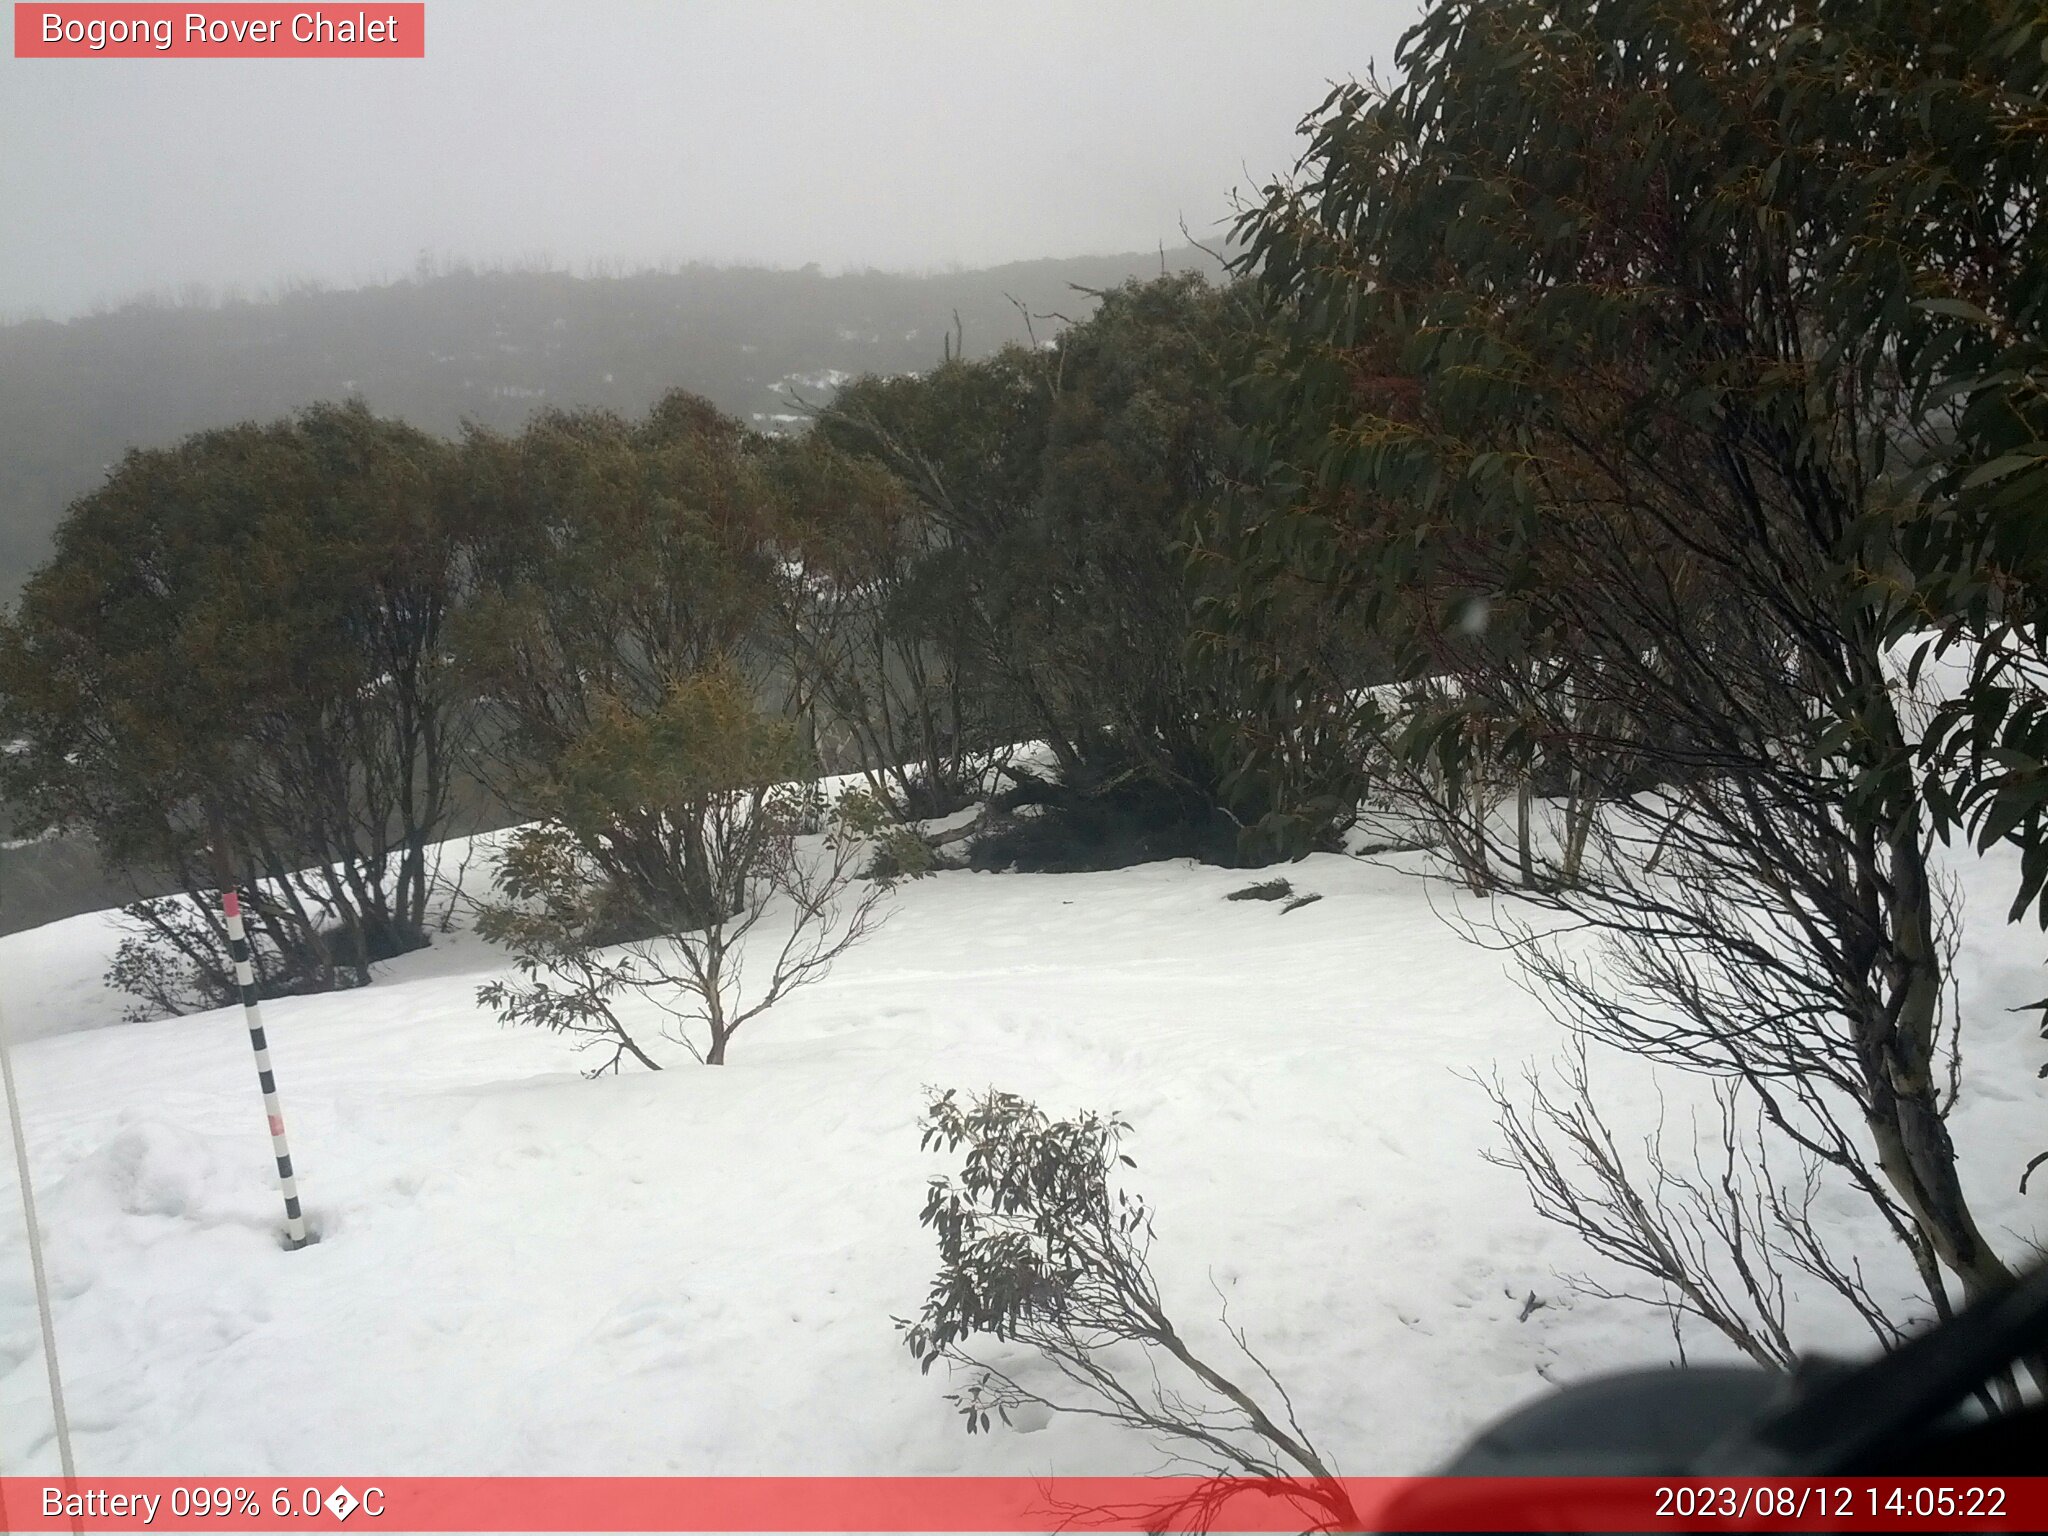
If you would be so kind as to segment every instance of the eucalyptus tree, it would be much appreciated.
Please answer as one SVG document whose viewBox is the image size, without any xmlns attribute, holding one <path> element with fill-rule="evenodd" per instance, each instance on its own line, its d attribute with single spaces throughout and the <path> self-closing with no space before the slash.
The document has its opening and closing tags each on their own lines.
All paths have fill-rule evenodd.
<svg viewBox="0 0 2048 1536">
<path fill-rule="evenodd" d="M 1973 1211 L 1944 1116 L 1953 1097 L 1952 916 L 1932 864 L 1926 719 L 1899 687 L 1894 642 L 1930 612 L 1922 557 L 1957 505 L 1927 489 L 1930 455 L 1968 435 L 1894 330 L 1847 323 L 1859 305 L 1894 318 L 1916 314 L 1918 273 L 1959 260 L 1970 231 L 1942 221 L 1981 159 L 1903 121 L 1914 110 L 1947 114 L 1945 43 L 1981 44 L 1934 7 L 1813 5 L 1799 0 L 1515 0 L 1434 4 L 1402 42 L 1399 83 L 1340 86 L 1312 117 L 1302 170 L 1246 214 L 1247 262 L 1297 329 L 1263 369 L 1267 501 L 1237 547 L 1238 613 L 1255 613 L 1278 573 L 1376 617 L 1411 675 L 1455 680 L 1429 715 L 1382 725 L 1396 751 L 1457 771 L 1477 755 L 1563 768 L 1606 798 L 1582 863 L 1532 872 L 1534 897 L 1603 936 L 1609 967 L 1593 974 L 1537 944 L 1535 976 L 1578 1029 L 1740 1084 L 1777 1133 L 1863 1192 L 1915 1261 L 1930 1305 L 1947 1309 L 1944 1271 L 1974 1295 L 2011 1278 Z M 1886 290 L 1871 271 L 1880 233 L 1913 279 Z M 1921 151 L 1890 185 L 1877 162 L 1894 143 Z M 2042 121 L 2006 94 L 2013 129 L 2034 134 Z M 1854 1284 L 1846 1261 L 1820 1260 L 1825 1279 Z M 1791 1264 L 1811 1257 L 1792 1237 L 1778 1251 Z M 2034 194 L 2008 180 L 2022 222 Z M 1973 102 L 1958 146 L 1986 121 Z"/>
<path fill-rule="evenodd" d="M 447 629 L 458 596 L 453 548 L 436 489 L 442 444 L 356 405 L 316 407 L 286 421 L 200 433 L 169 449 L 131 452 L 64 520 L 53 559 L 31 578 L 16 609 L 0 625 L 0 733 L 16 743 L 3 764 L 7 792 L 44 826 L 89 832 L 111 865 L 143 879 L 169 875 L 190 900 L 149 900 L 129 909 L 148 938 L 123 950 L 115 975 L 159 1008 L 232 997 L 232 967 L 214 893 L 231 881 L 246 892 L 260 984 L 269 991 L 363 984 L 374 960 L 423 944 L 437 845 L 448 817 L 470 715 L 449 667 Z"/>
</svg>

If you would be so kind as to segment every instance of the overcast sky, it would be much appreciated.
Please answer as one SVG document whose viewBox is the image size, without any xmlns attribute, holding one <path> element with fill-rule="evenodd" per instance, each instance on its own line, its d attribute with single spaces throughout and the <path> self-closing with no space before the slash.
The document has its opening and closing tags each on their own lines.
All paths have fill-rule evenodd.
<svg viewBox="0 0 2048 1536">
<path fill-rule="evenodd" d="M 635 266 L 690 259 L 919 269 L 1178 244 L 1178 222 L 1211 234 L 1234 189 L 1292 164 L 1295 126 L 1331 82 L 1386 63 L 1416 6 L 1400 0 L 428 0 L 425 60 L 0 60 L 0 314 L 63 317 L 102 303 L 197 282 L 256 293 L 299 278 L 348 285 L 406 275 L 419 257 Z"/>
</svg>

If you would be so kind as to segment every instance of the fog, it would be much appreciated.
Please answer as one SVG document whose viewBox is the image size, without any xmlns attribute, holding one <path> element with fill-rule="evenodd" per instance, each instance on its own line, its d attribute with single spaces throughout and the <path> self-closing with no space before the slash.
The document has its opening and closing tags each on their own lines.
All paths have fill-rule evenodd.
<svg viewBox="0 0 2048 1536">
<path fill-rule="evenodd" d="M 60 318 L 143 293 L 270 292 L 295 281 L 350 285 L 402 276 L 425 260 L 626 269 L 694 260 L 917 270 L 1179 244 L 1182 223 L 1203 240 L 1219 236 L 1233 194 L 1293 164 L 1296 124 L 1333 82 L 1386 64 L 1415 7 L 1372 0 L 617 0 L 429 0 L 425 60 L 12 59 L 0 66 L 0 315 Z"/>
</svg>

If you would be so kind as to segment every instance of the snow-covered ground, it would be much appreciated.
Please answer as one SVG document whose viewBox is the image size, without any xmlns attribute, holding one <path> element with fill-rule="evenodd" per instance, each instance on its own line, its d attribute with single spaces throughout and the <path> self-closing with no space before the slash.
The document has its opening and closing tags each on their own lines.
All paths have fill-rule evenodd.
<svg viewBox="0 0 2048 1536">
<path fill-rule="evenodd" d="M 1660 1314 L 1572 1296 L 1555 1276 L 1588 1266 L 1575 1241 L 1532 1216 L 1518 1178 L 1481 1160 L 1494 1138 L 1486 1096 L 1461 1074 L 1551 1056 L 1558 1036 L 1495 955 L 1462 942 L 1433 909 L 1445 888 L 1355 859 L 1322 855 L 1280 872 L 1325 899 L 1296 911 L 1222 898 L 1248 876 L 1178 863 L 1078 876 L 946 873 L 902 887 L 881 933 L 736 1037 L 731 1064 L 587 1080 L 564 1040 L 500 1026 L 473 999 L 504 956 L 461 932 L 384 969 L 371 990 L 266 1005 L 269 1035 L 316 1247 L 284 1253 L 267 1138 L 239 1011 L 131 1025 L 99 981 L 117 934 L 95 915 L 0 939 L 0 999 L 13 1028 L 82 1474 L 1105 1473 L 1152 1470 L 1156 1449 L 1097 1420 L 1061 1419 L 969 1438 L 891 1326 L 919 1305 L 934 1259 L 916 1212 L 941 1158 L 917 1148 L 926 1085 L 1010 1088 L 1055 1109 L 1119 1109 L 1135 1124 L 1133 1183 L 1159 1211 L 1154 1261 L 1170 1305 L 1192 1335 L 1221 1349 L 1220 1298 L 1292 1394 L 1301 1421 L 1347 1473 L 1426 1470 L 1482 1420 L 1561 1381 L 1673 1354 Z M 1955 1121 L 1980 1209 L 2010 1250 L 2048 1227 L 2048 1178 L 2023 1200 L 2014 1189 L 2025 1156 L 2047 1144 L 2032 1018 L 2004 1011 L 2044 991 L 2039 934 L 2000 924 L 2012 870 L 1974 866 L 1962 979 L 1970 1070 Z M 0 1189 L 0 1465 L 24 1474 L 56 1467 L 12 1171 Z M 1655 1111 L 1640 1075 L 1604 1062 L 1625 1115 Z"/>
</svg>

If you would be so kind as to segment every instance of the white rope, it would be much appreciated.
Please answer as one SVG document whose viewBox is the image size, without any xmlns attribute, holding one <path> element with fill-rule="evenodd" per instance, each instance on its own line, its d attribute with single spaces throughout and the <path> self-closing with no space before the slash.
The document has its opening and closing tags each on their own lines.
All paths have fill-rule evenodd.
<svg viewBox="0 0 2048 1536">
<path fill-rule="evenodd" d="M 0 1079 L 4 1079 L 4 1092 L 26 1225 L 28 1245 L 62 1472 L 67 1488 L 76 1480 L 68 1419 L 64 1404 L 49 1291 L 34 1203 L 27 1150 L 4 1012 L 0 1012 Z"/>
</svg>

